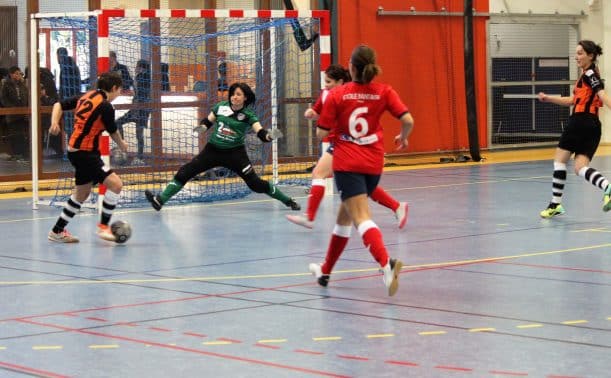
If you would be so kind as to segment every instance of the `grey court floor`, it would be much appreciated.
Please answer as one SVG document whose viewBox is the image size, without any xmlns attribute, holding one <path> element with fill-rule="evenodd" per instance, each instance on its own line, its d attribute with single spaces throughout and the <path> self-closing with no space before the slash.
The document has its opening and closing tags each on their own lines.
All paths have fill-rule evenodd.
<svg viewBox="0 0 611 378">
<path fill-rule="evenodd" d="M 94 234 L 97 217 L 83 211 L 68 228 L 82 239 L 78 245 L 55 245 L 45 238 L 60 210 L 46 207 L 32 212 L 28 199 L 0 201 L 0 377 L 347 377 L 610 377 L 611 365 L 611 215 L 601 212 L 602 192 L 570 173 L 565 192 L 565 215 L 546 221 L 537 216 L 550 200 L 552 161 L 462 166 L 386 172 L 381 184 L 398 199 L 410 202 L 409 222 L 404 230 L 398 230 L 392 212 L 376 204 L 371 205 L 374 219 L 381 228 L 390 254 L 405 261 L 398 294 L 388 298 L 377 267 L 355 231 L 326 288 L 319 287 L 307 270 L 308 264 L 323 259 L 339 201 L 337 195 L 325 197 L 313 231 L 286 222 L 287 208 L 267 197 L 253 194 L 240 201 L 167 207 L 158 213 L 148 208 L 118 210 L 114 218 L 128 221 L 135 231 L 131 240 L 122 246 L 98 240 Z M 611 177 L 611 157 L 596 158 L 592 165 Z M 305 206 L 305 193 L 299 189 L 299 201 Z"/>
</svg>

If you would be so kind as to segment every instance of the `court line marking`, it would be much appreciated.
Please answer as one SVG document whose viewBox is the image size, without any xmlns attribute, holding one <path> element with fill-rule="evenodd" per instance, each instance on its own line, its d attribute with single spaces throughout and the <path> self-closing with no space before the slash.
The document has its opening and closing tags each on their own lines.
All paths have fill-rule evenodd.
<svg viewBox="0 0 611 378">
<path fill-rule="evenodd" d="M 137 279 L 92 280 L 68 280 L 46 281 L 0 281 L 0 286 L 11 285 L 68 285 L 91 284 L 107 284 L 116 283 L 120 284 L 131 283 L 155 283 L 174 282 L 197 281 L 217 281 L 247 279 L 262 279 L 271 278 L 290 277 L 311 276 L 311 273 L 278 273 L 276 274 L 246 275 L 195 277 L 173 278 Z M 409 272 L 410 269 L 417 269 L 439 267 L 449 267 L 459 265 L 476 264 L 504 260 L 522 258 L 541 256 L 564 253 L 580 252 L 609 247 L 611 247 L 611 243 L 602 244 L 556 250 L 494 257 L 475 259 L 441 262 L 403 266 L 403 270 Z M 377 272 L 380 268 L 374 268 L 352 269 L 334 271 L 333 275 L 353 273 L 372 272 Z"/>
</svg>

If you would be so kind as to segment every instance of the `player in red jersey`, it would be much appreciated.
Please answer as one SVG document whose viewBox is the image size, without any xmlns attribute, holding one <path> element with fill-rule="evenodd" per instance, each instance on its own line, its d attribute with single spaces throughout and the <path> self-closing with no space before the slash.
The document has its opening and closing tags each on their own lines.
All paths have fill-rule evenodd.
<svg viewBox="0 0 611 378">
<path fill-rule="evenodd" d="M 325 193 L 325 179 L 332 176 L 332 166 L 333 152 L 332 135 L 323 138 L 323 143 L 331 143 L 329 147 L 323 152 L 316 165 L 312 173 L 312 182 L 305 214 L 301 215 L 286 215 L 287 219 L 294 223 L 310 229 L 313 228 L 314 221 L 318 209 Z M 332 64 L 325 71 L 325 87 L 321 93 L 313 107 L 306 110 L 304 114 L 305 118 L 313 120 L 317 120 L 322 111 L 323 105 L 330 90 L 351 80 L 350 74 L 345 68 L 338 64 Z M 390 209 L 394 212 L 396 218 L 400 229 L 404 227 L 407 221 L 408 207 L 407 203 L 398 201 L 388 194 L 381 186 L 377 186 L 370 195 L 373 200 Z"/>
<path fill-rule="evenodd" d="M 402 122 L 401 133 L 394 138 L 398 151 L 408 146 L 408 138 L 413 128 L 413 118 L 395 91 L 389 85 L 371 82 L 382 71 L 377 64 L 375 51 L 368 46 L 360 45 L 353 50 L 349 67 L 353 82 L 334 88 L 329 94 L 318 123 L 317 136 L 323 138 L 331 132 L 335 133 L 335 143 L 333 161 L 334 178 L 342 200 L 325 259 L 322 264 L 310 264 L 309 269 L 314 275 L 321 286 L 327 286 L 333 266 L 337 262 L 349 239 L 352 223 L 357 228 L 364 244 L 382 268 L 383 280 L 390 296 L 394 295 L 398 288 L 398 277 L 403 263 L 399 260 L 390 258 L 383 241 L 382 233 L 371 218 L 367 198 L 376 188 L 383 170 L 384 158 L 383 131 L 379 119 L 386 110 Z"/>
</svg>

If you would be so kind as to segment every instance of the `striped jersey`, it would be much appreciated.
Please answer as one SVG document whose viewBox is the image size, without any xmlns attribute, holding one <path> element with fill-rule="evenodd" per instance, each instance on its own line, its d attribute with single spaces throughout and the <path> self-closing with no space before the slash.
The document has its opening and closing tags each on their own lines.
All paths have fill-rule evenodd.
<svg viewBox="0 0 611 378">
<path fill-rule="evenodd" d="M 74 129 L 70 137 L 69 146 L 73 149 L 88 151 L 97 151 L 99 148 L 99 139 L 103 131 L 107 131 L 110 134 L 116 132 L 117 128 L 115 121 L 115 111 L 113 106 L 107 100 L 106 94 L 100 90 L 92 90 L 79 97 L 74 97 L 61 101 L 62 110 L 66 111 L 74 109 Z"/>
<path fill-rule="evenodd" d="M 586 69 L 578 80 L 573 91 L 573 114 L 578 113 L 588 113 L 598 115 L 598 108 L 602 107 L 602 102 L 596 93 L 604 88 L 604 85 L 594 64 Z"/>
</svg>

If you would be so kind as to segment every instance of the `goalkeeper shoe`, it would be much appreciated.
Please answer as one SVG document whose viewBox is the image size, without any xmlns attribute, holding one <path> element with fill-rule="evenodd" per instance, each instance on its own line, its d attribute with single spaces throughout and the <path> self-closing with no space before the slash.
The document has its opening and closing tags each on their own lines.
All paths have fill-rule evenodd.
<svg viewBox="0 0 611 378">
<path fill-rule="evenodd" d="M 309 229 L 313 229 L 314 222 L 309 220 L 306 214 L 302 215 L 286 215 L 287 220 L 291 222 Z"/>
<path fill-rule="evenodd" d="M 301 206 L 291 198 L 286 202 L 284 203 L 286 206 L 291 208 L 292 210 L 297 211 L 301 210 Z"/>
<path fill-rule="evenodd" d="M 107 225 L 102 224 L 98 224 L 97 229 L 97 236 L 104 240 L 116 242 L 116 238 L 113 234 L 110 227 Z"/>
<path fill-rule="evenodd" d="M 309 271 L 316 277 L 317 281 L 320 286 L 326 287 L 331 276 L 327 274 L 323 274 L 321 268 L 321 264 L 312 263 L 310 264 L 309 265 Z"/>
<path fill-rule="evenodd" d="M 48 240 L 57 242 L 62 243 L 78 243 L 79 239 L 71 234 L 66 230 L 64 228 L 64 230 L 58 233 L 56 233 L 51 230 L 48 234 Z"/>
<path fill-rule="evenodd" d="M 608 185 L 604 192 L 603 203 L 603 211 L 605 212 L 609 212 L 607 211 L 611 210 L 611 184 L 609 185 Z"/>
<path fill-rule="evenodd" d="M 565 210 L 561 204 L 558 204 L 550 203 L 546 209 L 540 212 L 540 216 L 546 219 L 551 218 L 555 216 L 564 214 Z"/>
<path fill-rule="evenodd" d="M 397 292 L 399 284 L 399 275 L 401 271 L 403 264 L 400 260 L 393 259 L 389 259 L 389 261 L 383 269 L 382 267 L 383 276 L 383 280 L 386 287 L 387 287 L 389 296 L 393 296 Z"/>
<path fill-rule="evenodd" d="M 149 190 L 145 190 L 145 194 L 146 198 L 151 204 L 153 208 L 157 211 L 160 211 L 163 205 L 163 204 L 159 196 L 154 194 L 150 191 Z"/>
</svg>

